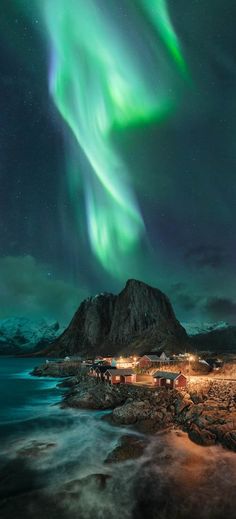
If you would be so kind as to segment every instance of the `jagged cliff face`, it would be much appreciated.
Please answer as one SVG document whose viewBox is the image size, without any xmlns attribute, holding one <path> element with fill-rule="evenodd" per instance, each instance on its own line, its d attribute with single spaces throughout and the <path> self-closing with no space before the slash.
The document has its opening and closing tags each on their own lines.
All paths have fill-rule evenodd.
<svg viewBox="0 0 236 519">
<path fill-rule="evenodd" d="M 65 331 L 54 344 L 52 349 L 55 354 L 63 355 L 70 354 L 82 354 L 85 352 L 96 352 L 96 348 L 102 347 L 104 340 L 108 335 L 110 330 L 113 316 L 116 297 L 112 294 L 100 294 L 100 295 L 87 299 L 81 303 L 81 304 L 68 327 Z M 50 347 L 49 354 L 51 351 Z"/>
<path fill-rule="evenodd" d="M 163 322 L 171 321 L 175 320 L 174 312 L 168 299 L 160 290 L 153 288 L 141 282 L 134 280 L 129 280 L 124 289 L 117 297 L 109 336 L 110 341 L 121 344 L 131 340 L 136 336 L 155 326 L 162 326 Z"/>
<path fill-rule="evenodd" d="M 101 294 L 83 301 L 68 327 L 53 345 L 53 347 L 47 350 L 45 354 L 58 355 L 87 354 L 133 352 L 139 353 L 162 350 L 173 351 L 182 350 L 187 347 L 188 339 L 185 331 L 177 320 L 168 298 L 159 290 L 139 281 L 129 280 L 123 290 L 117 296 L 112 294 Z"/>
</svg>

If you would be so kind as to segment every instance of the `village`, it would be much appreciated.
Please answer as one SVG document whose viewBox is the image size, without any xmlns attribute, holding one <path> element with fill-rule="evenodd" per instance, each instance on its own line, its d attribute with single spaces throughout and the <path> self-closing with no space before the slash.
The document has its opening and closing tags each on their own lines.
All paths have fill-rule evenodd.
<svg viewBox="0 0 236 519">
<path fill-rule="evenodd" d="M 96 357 L 93 361 L 89 360 L 83 361 L 81 365 L 88 369 L 88 375 L 94 378 L 98 381 L 111 384 L 111 385 L 130 384 L 137 386 L 162 387 L 169 389 L 178 389 L 183 390 L 187 388 L 189 381 L 193 382 L 195 378 L 199 380 L 201 376 L 217 375 L 221 376 L 223 369 L 224 363 L 222 359 L 212 357 L 208 359 L 203 359 L 196 355 L 187 353 L 169 356 L 163 351 L 160 355 L 154 354 L 146 354 L 140 357 L 135 356 L 127 357 L 123 356 L 117 357 L 108 356 L 104 357 Z"/>
<path fill-rule="evenodd" d="M 92 358 L 83 359 L 77 356 L 67 356 L 63 359 L 51 360 L 47 360 L 43 366 L 35 368 L 34 373 L 39 376 L 66 377 L 77 377 L 104 384 L 117 387 L 122 386 L 145 387 L 149 389 L 165 388 L 168 390 L 177 390 L 181 392 L 188 392 L 193 388 L 199 391 L 210 383 L 215 383 L 219 382 L 226 387 L 229 382 L 236 383 L 236 354 L 221 354 L 215 355 L 209 352 L 188 352 L 169 355 L 163 350 L 161 354 L 153 353 L 147 353 L 140 356 L 136 354 L 127 356 L 125 354 L 118 356 L 107 355 L 103 356 L 99 355 Z"/>
</svg>

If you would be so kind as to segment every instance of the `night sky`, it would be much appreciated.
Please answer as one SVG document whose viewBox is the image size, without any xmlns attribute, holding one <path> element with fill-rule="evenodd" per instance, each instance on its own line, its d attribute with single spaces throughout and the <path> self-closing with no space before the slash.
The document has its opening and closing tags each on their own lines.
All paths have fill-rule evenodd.
<svg viewBox="0 0 236 519">
<path fill-rule="evenodd" d="M 236 262 L 236 188 L 235 177 L 236 155 L 236 5 L 234 0 L 108 0 L 2 0 L 0 10 L 1 51 L 0 86 L 0 317 L 15 315 L 32 317 L 43 316 L 67 322 L 83 298 L 101 291 L 119 291 L 129 277 L 135 277 L 156 286 L 168 294 L 181 321 L 219 321 L 236 322 L 235 268 Z"/>
</svg>

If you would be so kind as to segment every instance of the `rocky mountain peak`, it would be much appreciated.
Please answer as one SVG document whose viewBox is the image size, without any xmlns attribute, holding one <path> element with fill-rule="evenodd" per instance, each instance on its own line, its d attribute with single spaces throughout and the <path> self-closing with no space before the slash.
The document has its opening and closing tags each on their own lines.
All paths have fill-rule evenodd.
<svg viewBox="0 0 236 519">
<path fill-rule="evenodd" d="M 129 279 L 124 288 L 118 295 L 103 293 L 87 299 L 81 303 L 69 326 L 54 344 L 52 349 L 46 353 L 54 355 L 88 354 L 129 352 L 138 351 L 156 351 L 165 349 L 169 350 L 186 349 L 187 334 L 176 318 L 170 302 L 164 293 L 138 280 Z"/>
<path fill-rule="evenodd" d="M 142 281 L 131 278 L 132 279 L 128 279 L 125 285 L 124 290 L 128 289 L 129 288 L 134 288 L 139 286 L 143 286 L 147 284 L 143 282 Z"/>
</svg>

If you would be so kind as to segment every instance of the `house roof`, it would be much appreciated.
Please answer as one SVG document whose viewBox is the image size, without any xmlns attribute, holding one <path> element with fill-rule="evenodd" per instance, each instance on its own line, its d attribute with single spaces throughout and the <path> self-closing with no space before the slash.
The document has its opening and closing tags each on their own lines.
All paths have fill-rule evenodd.
<svg viewBox="0 0 236 519">
<path fill-rule="evenodd" d="M 162 371 L 158 371 L 152 376 L 155 378 L 162 378 L 167 379 L 174 380 L 182 373 L 180 372 L 176 373 L 172 372 Z"/>
<path fill-rule="evenodd" d="M 105 373 L 108 369 L 109 365 L 101 365 L 97 366 L 97 364 L 94 368 L 95 370 L 100 372 L 101 373 Z"/>
<path fill-rule="evenodd" d="M 206 359 L 206 361 L 210 366 L 215 365 L 213 364 L 219 365 L 223 363 L 223 361 L 217 358 L 208 358 L 210 359 Z"/>
<path fill-rule="evenodd" d="M 128 376 L 134 374 L 134 370 L 130 368 L 119 369 L 113 368 L 107 369 L 106 371 L 110 373 L 112 375 L 124 375 Z"/>
<path fill-rule="evenodd" d="M 210 362 L 203 359 L 201 359 L 200 358 L 199 363 L 209 366 L 210 366 Z"/>
<path fill-rule="evenodd" d="M 144 357 L 146 357 L 150 360 L 154 362 L 156 361 L 160 361 L 160 357 L 159 357 L 156 355 L 151 355 L 145 354 Z"/>
<path fill-rule="evenodd" d="M 164 358 L 168 359 L 168 357 L 164 351 L 163 351 L 160 356 L 160 358 Z"/>
</svg>

